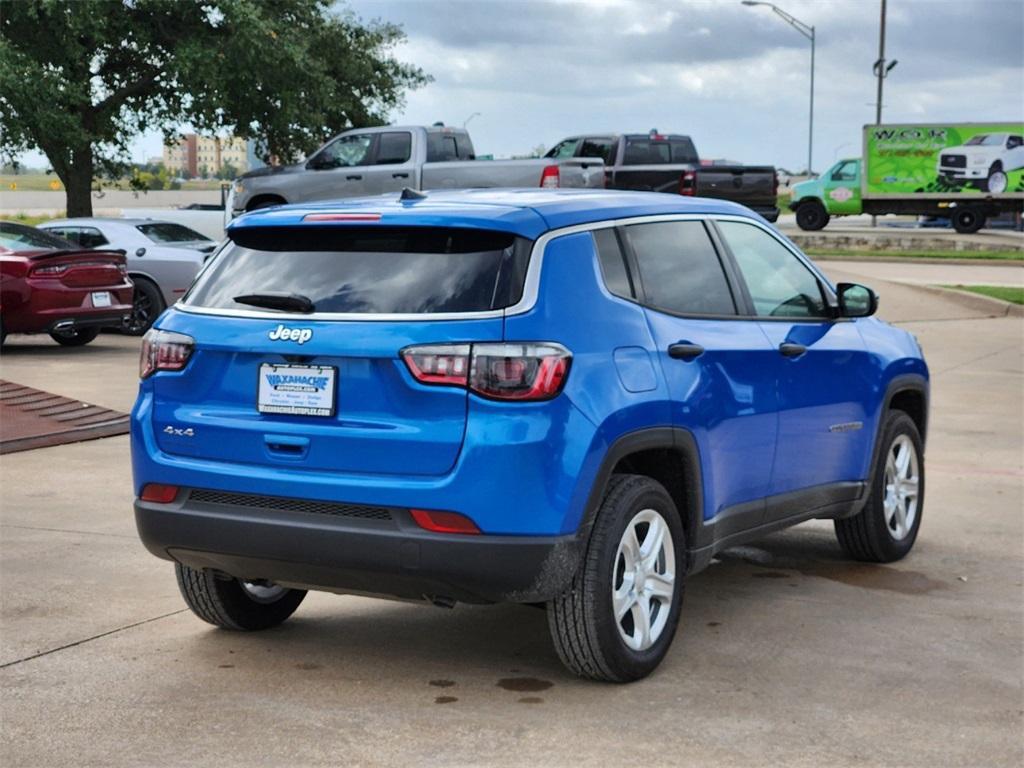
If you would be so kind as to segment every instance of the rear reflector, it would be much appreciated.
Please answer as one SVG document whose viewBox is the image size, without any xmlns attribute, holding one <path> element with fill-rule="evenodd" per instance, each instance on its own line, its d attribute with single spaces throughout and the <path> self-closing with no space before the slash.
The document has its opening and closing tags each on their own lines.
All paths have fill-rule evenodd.
<svg viewBox="0 0 1024 768">
<path fill-rule="evenodd" d="M 303 217 L 303 221 L 312 222 L 347 221 L 359 221 L 363 222 L 370 221 L 379 221 L 381 218 L 381 214 L 373 213 L 317 213 L 315 214 L 308 214 Z"/>
<path fill-rule="evenodd" d="M 178 493 L 179 486 L 154 483 L 145 484 L 140 498 L 144 501 L 156 503 L 170 503 L 174 501 Z"/>
<path fill-rule="evenodd" d="M 412 509 L 410 512 L 415 522 L 422 528 L 428 531 L 439 533 L 470 534 L 477 535 L 481 533 L 479 529 L 472 520 L 465 516 L 457 513 Z"/>
</svg>

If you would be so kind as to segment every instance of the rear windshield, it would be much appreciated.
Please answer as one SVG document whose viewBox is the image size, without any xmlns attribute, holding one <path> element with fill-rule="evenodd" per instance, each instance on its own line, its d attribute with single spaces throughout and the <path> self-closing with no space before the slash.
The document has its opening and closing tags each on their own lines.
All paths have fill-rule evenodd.
<svg viewBox="0 0 1024 768">
<path fill-rule="evenodd" d="M 307 227 L 243 229 L 231 233 L 232 243 L 217 256 L 215 262 L 203 273 L 184 300 L 187 305 L 212 308 L 254 310 L 252 306 L 236 302 L 235 297 L 269 292 L 298 294 L 311 300 L 317 312 L 339 313 L 412 314 L 487 311 L 511 306 L 520 300 L 532 242 L 506 233 L 461 229 L 410 227 L 399 228 Z"/>
<path fill-rule="evenodd" d="M 5 222 L 0 222 L 0 248 L 14 252 L 44 250 L 64 250 L 78 248 L 75 244 L 55 235 L 31 227 Z"/>
<path fill-rule="evenodd" d="M 137 229 L 150 240 L 157 243 L 169 243 L 203 241 L 210 240 L 205 236 L 180 224 L 161 222 L 137 225 Z"/>
<path fill-rule="evenodd" d="M 672 164 L 696 164 L 698 160 L 696 150 L 691 140 L 685 137 L 666 139 L 638 138 L 627 138 L 623 163 L 627 165 Z"/>
</svg>

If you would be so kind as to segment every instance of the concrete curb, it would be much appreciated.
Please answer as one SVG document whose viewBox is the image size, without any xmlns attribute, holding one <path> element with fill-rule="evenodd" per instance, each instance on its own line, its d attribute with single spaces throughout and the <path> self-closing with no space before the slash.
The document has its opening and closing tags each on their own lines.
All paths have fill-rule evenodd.
<svg viewBox="0 0 1024 768">
<path fill-rule="evenodd" d="M 937 258 L 913 257 L 890 255 L 879 256 L 846 254 L 809 254 L 809 258 L 815 261 L 843 261 L 858 262 L 931 264 L 948 265 L 1003 266 L 1019 267 L 1024 268 L 1024 258 L 1019 260 L 974 258 Z"/>
<path fill-rule="evenodd" d="M 901 286 L 919 289 L 928 293 L 946 298 L 955 302 L 968 309 L 985 312 L 994 317 L 1024 317 L 1024 305 L 1017 304 L 971 292 L 931 285 L 927 285 L 899 282 Z"/>
</svg>

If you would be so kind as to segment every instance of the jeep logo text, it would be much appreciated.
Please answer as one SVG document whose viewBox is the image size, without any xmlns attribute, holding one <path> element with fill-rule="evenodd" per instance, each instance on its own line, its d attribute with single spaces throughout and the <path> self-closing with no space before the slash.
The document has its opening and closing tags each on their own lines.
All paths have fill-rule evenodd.
<svg viewBox="0 0 1024 768">
<path fill-rule="evenodd" d="M 306 328 L 286 328 L 283 324 L 279 324 L 277 328 L 269 332 L 268 336 L 270 340 L 278 341 L 276 340 L 294 341 L 303 344 L 311 339 L 313 333 L 312 329 Z"/>
</svg>

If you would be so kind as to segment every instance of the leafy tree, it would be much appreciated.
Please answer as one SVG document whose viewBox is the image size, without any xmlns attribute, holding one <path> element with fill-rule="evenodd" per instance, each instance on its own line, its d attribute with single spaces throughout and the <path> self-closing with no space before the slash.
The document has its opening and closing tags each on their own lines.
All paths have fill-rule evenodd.
<svg viewBox="0 0 1024 768">
<path fill-rule="evenodd" d="M 221 168 L 216 175 L 218 179 L 225 180 L 234 180 L 239 174 L 238 170 L 228 159 L 222 162 Z"/>
<path fill-rule="evenodd" d="M 225 128 L 238 137 L 256 139 L 260 154 L 288 159 L 312 150 L 327 137 L 350 127 L 382 124 L 390 111 L 401 104 L 406 91 L 430 80 L 418 67 L 396 61 L 391 49 L 404 38 L 399 27 L 379 21 L 363 22 L 348 10 L 332 10 L 329 0 L 0 0 L 0 113 L 4 114 L 0 151 L 9 157 L 32 147 L 44 153 L 67 190 L 68 216 L 90 215 L 93 178 L 124 173 L 129 142 L 143 130 L 160 130 L 170 140 L 183 122 L 207 134 Z"/>
</svg>

